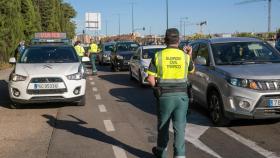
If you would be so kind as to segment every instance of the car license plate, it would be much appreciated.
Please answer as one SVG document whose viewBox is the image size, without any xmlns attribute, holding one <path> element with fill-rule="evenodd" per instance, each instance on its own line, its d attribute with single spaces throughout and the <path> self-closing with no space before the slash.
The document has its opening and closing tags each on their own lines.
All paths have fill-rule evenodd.
<svg viewBox="0 0 280 158">
<path fill-rule="evenodd" d="M 28 89 L 33 89 L 37 90 L 44 89 L 61 89 L 65 88 L 65 85 L 62 83 L 32 83 L 30 84 Z"/>
<path fill-rule="evenodd" d="M 270 99 L 268 103 L 268 106 L 271 107 L 275 107 L 280 106 L 280 99 Z"/>
</svg>

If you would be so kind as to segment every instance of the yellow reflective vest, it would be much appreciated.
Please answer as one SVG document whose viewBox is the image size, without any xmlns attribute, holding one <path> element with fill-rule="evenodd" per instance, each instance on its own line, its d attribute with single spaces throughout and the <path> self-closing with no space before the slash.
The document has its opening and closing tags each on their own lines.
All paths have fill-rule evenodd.
<svg viewBox="0 0 280 158">
<path fill-rule="evenodd" d="M 84 48 L 82 46 L 78 45 L 77 45 L 74 47 L 76 51 L 78 56 L 81 57 L 83 57 L 85 52 Z"/>
<path fill-rule="evenodd" d="M 92 53 L 98 53 L 98 45 L 94 43 L 90 44 L 90 47 L 89 52 Z"/>
<path fill-rule="evenodd" d="M 148 71 L 148 74 L 157 77 L 157 83 L 160 84 L 169 84 L 186 83 L 187 81 L 187 77 L 189 72 L 188 70 L 190 62 L 190 56 L 182 51 L 178 49 L 174 48 L 167 48 L 155 54 L 154 64 L 155 64 L 157 70 L 156 74 L 155 72 Z"/>
</svg>

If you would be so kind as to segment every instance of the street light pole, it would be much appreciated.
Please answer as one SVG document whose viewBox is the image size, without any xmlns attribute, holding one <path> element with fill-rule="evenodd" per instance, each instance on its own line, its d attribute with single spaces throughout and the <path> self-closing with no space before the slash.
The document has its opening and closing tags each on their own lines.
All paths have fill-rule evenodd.
<svg viewBox="0 0 280 158">
<path fill-rule="evenodd" d="M 134 33 L 134 2 L 131 3 L 132 7 L 132 33 Z"/>
<path fill-rule="evenodd" d="M 108 35 L 108 21 L 106 19 L 105 23 L 106 27 L 106 38 Z"/>
<path fill-rule="evenodd" d="M 121 30 L 120 17 L 120 12 L 118 15 L 118 19 L 119 31 L 118 30 L 119 33 L 119 37 L 120 35 Z"/>
<path fill-rule="evenodd" d="M 169 23 L 168 25 L 169 21 L 169 11 L 168 0 L 166 0 L 166 24 L 167 30 L 169 27 Z"/>
</svg>

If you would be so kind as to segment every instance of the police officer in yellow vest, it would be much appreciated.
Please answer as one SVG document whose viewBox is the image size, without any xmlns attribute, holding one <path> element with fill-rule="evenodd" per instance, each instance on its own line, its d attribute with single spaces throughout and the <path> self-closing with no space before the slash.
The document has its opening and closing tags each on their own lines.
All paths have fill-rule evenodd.
<svg viewBox="0 0 280 158">
<path fill-rule="evenodd" d="M 85 51 L 83 47 L 81 46 L 81 42 L 79 41 L 77 41 L 74 46 L 75 49 L 78 56 L 79 56 L 80 60 L 82 60 L 82 58 L 84 55 Z"/>
<path fill-rule="evenodd" d="M 174 158 L 185 158 L 185 136 L 186 118 L 188 107 L 187 82 L 187 78 L 188 74 L 194 72 L 194 66 L 190 56 L 184 52 L 178 49 L 179 41 L 179 32 L 176 28 L 171 28 L 166 30 L 165 41 L 167 48 L 155 54 L 155 57 L 152 61 L 149 67 L 148 74 L 148 81 L 151 86 L 154 87 L 154 91 L 156 95 L 158 103 L 158 111 L 157 115 L 158 119 L 158 130 L 157 147 L 154 147 L 152 151 L 157 158 L 167 158 L 167 149 L 169 138 L 169 126 L 171 119 L 173 123 L 174 135 Z M 191 55 L 191 47 L 188 47 L 189 53 Z"/>
<path fill-rule="evenodd" d="M 93 75 L 96 75 L 97 73 L 96 64 L 95 66 L 95 61 L 97 57 L 98 49 L 98 45 L 94 43 L 94 40 L 92 39 L 91 38 L 90 43 L 91 43 L 89 47 L 90 47 L 89 49 L 90 57 L 92 65 L 92 69 Z"/>
</svg>

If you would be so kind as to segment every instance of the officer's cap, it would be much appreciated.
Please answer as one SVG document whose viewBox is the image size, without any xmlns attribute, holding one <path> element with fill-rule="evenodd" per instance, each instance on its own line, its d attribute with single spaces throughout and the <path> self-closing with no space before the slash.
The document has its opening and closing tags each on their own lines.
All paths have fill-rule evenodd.
<svg viewBox="0 0 280 158">
<path fill-rule="evenodd" d="M 178 29 L 174 28 L 171 28 L 166 30 L 165 39 L 165 43 L 168 44 L 175 44 L 179 42 L 179 33 Z"/>
</svg>

